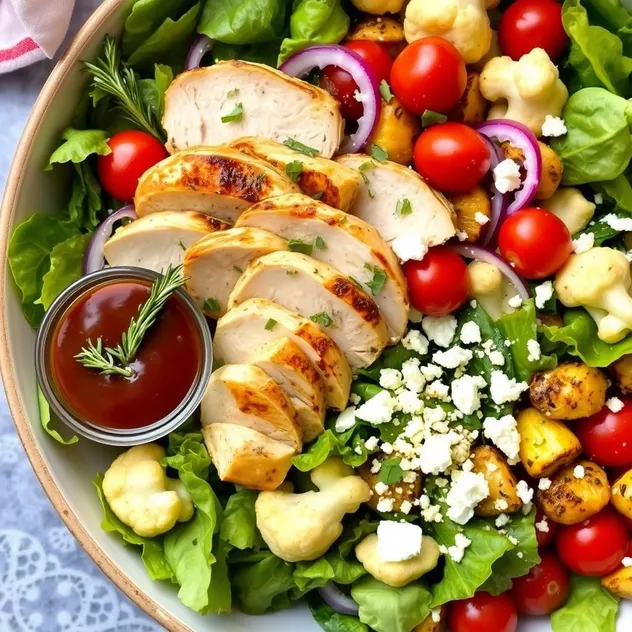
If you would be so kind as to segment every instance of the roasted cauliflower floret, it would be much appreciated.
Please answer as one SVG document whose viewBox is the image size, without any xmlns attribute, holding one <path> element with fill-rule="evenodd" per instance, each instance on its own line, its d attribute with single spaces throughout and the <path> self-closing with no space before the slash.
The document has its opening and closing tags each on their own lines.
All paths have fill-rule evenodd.
<svg viewBox="0 0 632 632">
<path fill-rule="evenodd" d="M 616 343 L 626 336 L 632 328 L 632 306 L 630 264 L 624 253 L 607 247 L 596 247 L 582 253 L 572 255 L 556 276 L 554 286 L 559 300 L 567 307 L 585 307 L 597 324 L 599 338 L 608 343 Z"/>
<path fill-rule="evenodd" d="M 517 481 L 506 459 L 498 449 L 490 446 L 479 446 L 474 448 L 470 457 L 474 465 L 473 472 L 482 474 L 489 486 L 489 496 L 478 504 L 474 513 L 479 516 L 497 516 L 503 513 L 512 513 L 521 508 L 522 503 L 517 493 Z"/>
<path fill-rule="evenodd" d="M 559 71 L 542 48 L 536 48 L 516 61 L 507 56 L 495 58 L 489 61 L 481 73 L 480 86 L 483 96 L 494 103 L 487 119 L 506 118 L 525 124 L 538 138 L 542 132 L 542 125 L 547 115 L 559 116 L 568 98 L 568 90 L 559 78 Z"/>
<path fill-rule="evenodd" d="M 579 189 L 572 187 L 561 187 L 542 205 L 548 210 L 561 219 L 568 229 L 571 235 L 578 233 L 588 225 L 594 216 L 596 205 L 592 202 L 586 199 Z"/>
<path fill-rule="evenodd" d="M 470 286 L 470 296 L 479 302 L 492 319 L 496 320 L 504 314 L 516 311 L 507 302 L 518 293 L 515 288 L 495 265 L 480 261 L 474 261 L 468 265 L 468 278 Z"/>
<path fill-rule="evenodd" d="M 325 553 L 340 535 L 343 529 L 341 521 L 346 513 L 353 513 L 357 511 L 361 503 L 369 501 L 371 495 L 368 485 L 359 477 L 353 475 L 353 469 L 343 464 L 340 459 L 331 458 L 312 471 L 311 480 L 320 490 L 297 494 L 285 491 L 265 491 L 259 494 L 255 506 L 257 527 L 270 550 L 278 557 L 288 562 L 293 562 L 316 559 Z"/>
<path fill-rule="evenodd" d="M 188 521 L 193 516 L 193 503 L 183 484 L 178 480 L 167 478 L 165 470 L 159 461 L 165 456 L 165 449 L 155 443 L 133 447 L 116 458 L 104 475 L 103 490 L 106 499 L 114 514 L 125 524 L 132 528 L 134 532 L 143 537 L 153 537 L 169 531 L 178 522 Z"/>
<path fill-rule="evenodd" d="M 492 33 L 485 0 L 411 0 L 406 9 L 404 23 L 404 29 L 406 40 L 410 43 L 427 36 L 436 36 L 450 41 L 459 51 L 468 65 L 480 60 L 490 49 Z"/>
<path fill-rule="evenodd" d="M 382 15 L 388 13 L 398 13 L 403 7 L 405 3 L 405 0 L 352 0 L 352 4 L 360 11 L 375 15 Z"/>
</svg>

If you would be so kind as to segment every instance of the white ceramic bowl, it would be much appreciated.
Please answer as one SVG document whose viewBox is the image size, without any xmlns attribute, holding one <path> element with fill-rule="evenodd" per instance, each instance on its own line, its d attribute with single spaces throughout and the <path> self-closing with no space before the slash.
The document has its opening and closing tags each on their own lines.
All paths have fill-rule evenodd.
<svg viewBox="0 0 632 632">
<path fill-rule="evenodd" d="M 57 172 L 45 172 L 43 168 L 59 140 L 61 131 L 67 126 L 86 85 L 87 78 L 79 61 L 94 58 L 106 33 L 119 34 L 133 0 L 105 0 L 85 25 L 55 68 L 36 102 L 18 148 L 8 179 L 0 215 L 0 258 L 3 268 L 0 290 L 0 367 L 12 416 L 33 467 L 51 501 L 68 527 L 97 564 L 122 591 L 168 630 L 179 631 L 221 630 L 225 632 L 241 632 L 255 629 L 265 632 L 315 632 L 320 629 L 305 609 L 299 607 L 269 616 L 256 618 L 238 614 L 219 617 L 201 617 L 181 604 L 174 589 L 169 584 L 152 582 L 147 575 L 136 550 L 123 547 L 117 538 L 100 530 L 101 511 L 91 480 L 96 472 L 104 470 L 115 456 L 117 450 L 83 440 L 72 446 L 61 446 L 49 438 L 40 426 L 36 392 L 34 353 L 35 334 L 24 319 L 7 264 L 7 244 L 14 227 L 37 210 L 53 212 L 63 208 L 67 191 Z M 543 632 L 551 629 L 547 619 L 521 621 L 520 632 Z M 632 629 L 632 604 L 625 604 L 618 626 L 620 631 Z"/>
</svg>

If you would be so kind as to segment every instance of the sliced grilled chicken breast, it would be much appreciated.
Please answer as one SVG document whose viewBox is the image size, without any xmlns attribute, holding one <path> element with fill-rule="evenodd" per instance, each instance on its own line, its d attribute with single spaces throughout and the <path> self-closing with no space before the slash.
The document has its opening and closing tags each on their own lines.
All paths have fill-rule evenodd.
<svg viewBox="0 0 632 632">
<path fill-rule="evenodd" d="M 327 406 L 340 410 L 344 409 L 348 402 L 352 375 L 348 362 L 336 344 L 312 321 L 302 317 L 267 299 L 255 298 L 246 301 L 230 310 L 227 314 L 218 320 L 214 340 L 214 355 L 216 359 L 233 364 L 250 362 L 251 358 L 264 346 L 275 340 L 286 337 L 292 340 L 300 348 L 313 364 L 320 376 L 325 388 L 325 401 Z"/>
<path fill-rule="evenodd" d="M 280 143 L 262 138 L 252 137 L 246 137 L 233 142 L 231 146 L 248 155 L 265 160 L 283 172 L 294 173 L 295 180 L 302 191 L 309 196 L 317 195 L 322 202 L 332 207 L 346 211 L 350 208 L 357 195 L 362 179 L 358 171 L 333 161 L 318 156 L 314 157 L 305 154 Z"/>
<path fill-rule="evenodd" d="M 445 197 L 427 185 L 417 173 L 401 165 L 391 162 L 380 163 L 363 154 L 346 154 L 335 159 L 342 164 L 361 171 L 364 181 L 350 212 L 374 226 L 391 246 L 396 255 L 403 261 L 423 258 L 429 247 L 442 244 L 456 234 L 454 209 Z"/>
<path fill-rule="evenodd" d="M 227 423 L 217 423 L 202 428 L 205 444 L 217 469 L 221 480 L 244 486 L 251 489 L 264 490 L 274 490 L 282 483 L 290 468 L 295 451 L 288 445 L 270 438 L 248 427 Z"/>
<path fill-rule="evenodd" d="M 256 228 L 240 227 L 209 235 L 199 240 L 187 249 L 184 258 L 184 274 L 186 280 L 186 289 L 202 307 L 208 317 L 218 318 L 226 313 L 229 297 L 239 277 L 251 261 L 266 254 L 277 251 L 287 250 L 286 240 L 270 232 Z"/>
<path fill-rule="evenodd" d="M 166 270 L 170 264 L 174 267 L 182 263 L 186 248 L 204 236 L 227 229 L 229 225 L 202 213 L 169 211 L 142 217 L 119 228 L 104 246 L 104 256 L 110 266 L 135 266 L 157 271 Z"/>
<path fill-rule="evenodd" d="M 217 145 L 227 143 L 244 136 L 256 136 L 283 142 L 290 137 L 316 150 L 328 159 L 337 151 L 344 135 L 344 124 L 337 101 L 326 91 L 267 66 L 243 61 L 225 61 L 214 65 L 185 72 L 177 76 L 166 92 L 163 125 L 168 134 L 168 148 L 172 151 L 198 145 Z"/>
<path fill-rule="evenodd" d="M 388 342 L 387 328 L 374 301 L 351 281 L 331 266 L 298 252 L 282 252 L 269 254 L 252 262 L 238 281 L 229 299 L 229 308 L 253 297 L 267 298 L 317 323 L 323 332 L 330 336 L 344 354 L 352 368 L 364 367 L 376 360 Z"/>
<path fill-rule="evenodd" d="M 407 326 L 409 307 L 406 282 L 396 257 L 375 228 L 362 220 L 327 206 L 304 195 L 289 194 L 255 204 L 238 219 L 237 226 L 257 227 L 289 239 L 302 241 L 311 246 L 311 257 L 327 263 L 346 276 L 360 283 L 365 291 L 370 293 L 388 325 L 390 342 L 394 344 L 401 339 Z"/>
<path fill-rule="evenodd" d="M 201 404 L 201 420 L 202 426 L 225 423 L 240 425 L 253 429 L 270 438 L 286 444 L 296 451 L 300 451 L 302 447 L 302 438 L 295 411 L 282 388 L 259 367 L 243 364 L 223 366 L 215 371 L 211 377 Z"/>
<path fill-rule="evenodd" d="M 139 216 L 161 211 L 197 211 L 231 223 L 250 205 L 266 198 L 292 192 L 299 192 L 299 188 L 290 179 L 267 163 L 227 147 L 199 147 L 177 153 L 163 160 L 145 172 L 139 181 L 135 198 L 136 211 Z"/>
</svg>

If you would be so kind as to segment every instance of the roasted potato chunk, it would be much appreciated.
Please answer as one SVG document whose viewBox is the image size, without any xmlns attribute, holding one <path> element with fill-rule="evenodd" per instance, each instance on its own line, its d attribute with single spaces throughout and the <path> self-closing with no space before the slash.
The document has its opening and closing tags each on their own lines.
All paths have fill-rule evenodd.
<svg viewBox="0 0 632 632">
<path fill-rule="evenodd" d="M 381 495 L 376 492 L 376 486 L 380 481 L 379 473 L 371 473 L 373 459 L 386 460 L 398 456 L 397 453 L 389 456 L 385 455 L 372 457 L 357 470 L 357 474 L 368 484 L 373 494 L 367 504 L 376 511 L 377 505 L 381 497 L 394 498 L 393 509 L 394 513 L 400 511 L 404 501 L 411 503 L 420 496 L 421 492 L 422 482 L 421 474 L 418 473 L 414 483 L 406 483 L 402 481 L 389 485 L 388 490 Z"/>
<path fill-rule="evenodd" d="M 605 404 L 608 381 L 605 375 L 598 369 L 590 367 L 580 362 L 572 362 L 559 365 L 554 369 L 534 374 L 530 386 L 530 397 L 532 405 L 538 410 L 552 419 L 563 420 L 574 420 L 589 416 L 598 412 Z"/>
<path fill-rule="evenodd" d="M 632 394 L 632 354 L 628 354 L 623 356 L 609 367 L 609 372 L 620 391 L 625 394 Z"/>
<path fill-rule="evenodd" d="M 402 23 L 393 17 L 385 16 L 367 16 L 356 25 L 352 27 L 346 37 L 346 41 L 361 40 L 373 41 L 385 45 L 392 56 L 398 55 L 406 44 Z"/>
<path fill-rule="evenodd" d="M 447 115 L 450 120 L 461 122 L 470 125 L 481 123 L 486 119 L 489 103 L 482 95 L 480 88 L 480 73 L 468 70 L 466 87 L 463 96 L 457 104 Z"/>
<path fill-rule="evenodd" d="M 389 160 L 404 165 L 410 165 L 413 155 L 414 140 L 421 130 L 421 126 L 416 117 L 402 108 L 397 99 L 393 96 L 388 103 L 383 103 L 379 121 L 369 142 L 383 148 L 388 154 Z"/>
<path fill-rule="evenodd" d="M 520 460 L 530 476 L 537 478 L 549 476 L 557 470 L 571 462 L 580 454 L 582 449 L 580 441 L 562 422 L 547 417 L 534 408 L 529 408 L 521 411 L 517 418 L 518 431 L 520 435 Z"/>
<path fill-rule="evenodd" d="M 488 220 L 491 218 L 491 202 L 489 196 L 482 187 L 478 186 L 466 193 L 449 196 L 457 217 L 456 225 L 458 230 L 467 233 L 467 242 L 476 242 L 481 236 L 485 229 L 487 222 L 481 223 L 482 216 Z"/>
<path fill-rule="evenodd" d="M 446 630 L 447 614 L 447 606 L 443 605 L 441 608 L 439 614 L 439 621 L 434 621 L 432 614 L 427 616 L 421 623 L 414 628 L 411 632 L 443 632 Z"/>
<path fill-rule="evenodd" d="M 478 505 L 475 510 L 476 515 L 483 516 L 497 516 L 503 513 L 512 513 L 518 510 L 523 505 L 516 492 L 517 481 L 505 458 L 499 450 L 490 446 L 479 446 L 474 448 L 470 457 L 474 464 L 473 472 L 482 474 L 488 483 L 490 495 Z"/>
<path fill-rule="evenodd" d="M 567 466 L 552 476 L 550 488 L 544 490 L 538 489 L 537 494 L 538 503 L 549 519 L 561 524 L 575 524 L 596 514 L 607 505 L 610 500 L 610 490 L 606 473 L 601 467 L 591 461 L 583 460 Z"/>
<path fill-rule="evenodd" d="M 632 599 L 632 567 L 623 567 L 622 567 L 610 574 L 602 578 L 601 585 L 610 592 L 624 599 Z"/>
<path fill-rule="evenodd" d="M 632 519 L 632 469 L 626 472 L 617 479 L 612 486 L 611 491 L 611 501 L 613 505 L 618 512 L 631 519 Z"/>
</svg>

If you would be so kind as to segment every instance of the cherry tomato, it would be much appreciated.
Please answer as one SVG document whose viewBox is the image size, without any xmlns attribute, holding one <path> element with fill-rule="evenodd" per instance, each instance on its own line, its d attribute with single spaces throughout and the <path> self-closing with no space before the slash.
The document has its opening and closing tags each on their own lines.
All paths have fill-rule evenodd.
<svg viewBox="0 0 632 632">
<path fill-rule="evenodd" d="M 418 310 L 427 315 L 436 316 L 446 315 L 458 309 L 468 299 L 469 283 L 467 273 L 467 267 L 463 258 L 445 245 L 431 248 L 422 261 L 408 261 L 402 267 L 408 283 L 411 303 Z"/>
<path fill-rule="evenodd" d="M 576 426 L 577 435 L 581 442 L 587 456 L 601 465 L 608 467 L 620 467 L 626 470 L 632 467 L 632 398 L 621 398 L 624 404 L 623 410 L 615 413 L 605 406 L 596 414 L 586 419 L 580 420 Z"/>
<path fill-rule="evenodd" d="M 452 632 L 514 632 L 517 627 L 517 610 L 508 592 L 494 597 L 483 592 L 475 594 L 472 598 L 454 602 L 451 606 L 449 617 L 449 627 Z"/>
<path fill-rule="evenodd" d="M 453 108 L 463 96 L 467 81 L 465 63 L 461 55 L 454 45 L 444 39 L 436 37 L 426 37 L 409 44 L 396 58 L 391 71 L 391 87 L 395 95 L 405 109 L 421 116 L 426 109 L 445 113 Z"/>
<path fill-rule="evenodd" d="M 578 524 L 561 526 L 556 542 L 557 550 L 560 559 L 570 570 L 583 575 L 594 576 L 603 576 L 615 570 L 619 565 L 626 554 L 628 546 L 628 532 L 621 518 L 609 507 L 594 516 Z"/>
<path fill-rule="evenodd" d="M 539 506 L 536 513 L 536 525 L 541 524 L 542 527 L 545 523 L 548 528 L 548 531 L 542 531 L 536 526 L 536 536 L 539 547 L 546 547 L 555 539 L 559 526 L 559 525 L 547 517 Z"/>
<path fill-rule="evenodd" d="M 528 574 L 513 580 L 512 596 L 518 612 L 529 615 L 541 615 L 548 614 L 557 609 L 566 601 L 569 593 L 569 574 L 556 555 L 549 551 L 541 551 L 540 555 L 541 559 L 540 563 L 530 569 Z"/>
<path fill-rule="evenodd" d="M 449 122 L 428 127 L 417 139 L 414 150 L 414 162 L 416 170 L 432 187 L 443 192 L 456 193 L 465 193 L 474 188 L 488 172 L 490 167 L 490 152 L 489 147 L 481 135 L 470 127 L 458 122 Z"/>
<path fill-rule="evenodd" d="M 134 130 L 128 130 L 116 134 L 107 142 L 112 152 L 107 155 L 98 157 L 97 166 L 99 179 L 106 192 L 117 199 L 127 202 L 133 199 L 139 179 L 145 171 L 168 156 L 166 149 L 156 138 L 145 132 Z"/>
<path fill-rule="evenodd" d="M 501 226 L 498 238 L 499 249 L 503 257 L 513 266 L 517 273 L 529 279 L 537 279 L 549 276 L 556 272 L 566 262 L 572 251 L 572 241 L 570 233 L 563 222 L 555 215 L 547 210 L 536 208 L 525 208 L 509 216 Z"/>
<path fill-rule="evenodd" d="M 566 46 L 568 39 L 562 23 L 561 13 L 562 5 L 555 0 L 519 0 L 508 6 L 501 17 L 498 30 L 500 47 L 504 54 L 515 60 L 537 47 L 544 49 L 552 60 L 559 58 Z"/>
<path fill-rule="evenodd" d="M 340 102 L 342 116 L 349 120 L 357 120 L 363 115 L 363 106 L 355 97 L 358 87 L 349 73 L 335 66 L 326 66 L 321 73 L 321 86 Z M 376 41 L 349 41 L 345 46 L 359 55 L 373 71 L 378 83 L 384 80 L 388 81 L 393 63 L 392 58 L 385 47 Z"/>
</svg>

